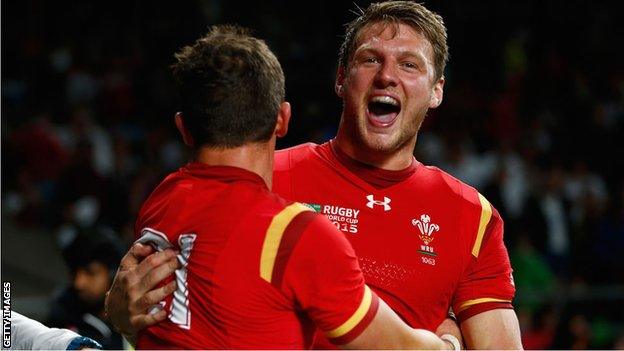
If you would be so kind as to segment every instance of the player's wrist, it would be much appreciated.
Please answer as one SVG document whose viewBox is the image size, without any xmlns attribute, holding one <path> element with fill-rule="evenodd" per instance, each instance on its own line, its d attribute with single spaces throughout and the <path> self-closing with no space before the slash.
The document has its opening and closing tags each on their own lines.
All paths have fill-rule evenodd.
<svg viewBox="0 0 624 351">
<path fill-rule="evenodd" d="M 453 335 L 449 334 L 445 334 L 441 336 L 440 337 L 445 343 L 449 345 L 451 351 L 452 350 L 461 350 L 461 345 L 458 339 L 458 338 Z"/>
</svg>

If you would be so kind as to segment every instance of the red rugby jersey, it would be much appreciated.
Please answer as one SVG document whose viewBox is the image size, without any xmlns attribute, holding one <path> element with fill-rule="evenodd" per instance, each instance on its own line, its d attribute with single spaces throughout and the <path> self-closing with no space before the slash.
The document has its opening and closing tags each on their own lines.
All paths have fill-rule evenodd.
<svg viewBox="0 0 624 351">
<path fill-rule="evenodd" d="M 329 142 L 321 145 L 308 143 L 279 151 L 275 158 L 274 191 L 283 197 L 306 203 L 318 212 L 325 214 L 350 241 L 357 255 L 367 284 L 412 327 L 434 331 L 445 318 L 450 305 L 461 321 L 475 314 L 495 308 L 512 308 L 511 301 L 515 292 L 507 250 L 503 243 L 503 222 L 498 213 L 485 198 L 474 189 L 435 167 L 425 166 L 414 160 L 412 166 L 402 171 L 386 171 L 362 164 L 348 157 Z"/>
<path fill-rule="evenodd" d="M 136 234 L 141 242 L 150 242 L 160 248 L 173 247 L 181 252 L 177 257 L 183 267 L 176 271 L 177 291 L 156 307 L 169 310 L 168 319 L 139 333 L 137 347 L 143 349 L 282 349 L 300 349 L 309 347 L 316 324 L 333 342 L 342 343 L 352 340 L 370 323 L 378 306 L 378 298 L 365 284 L 353 250 L 347 241 L 331 223 L 299 203 L 289 203 L 268 190 L 262 178 L 254 173 L 235 167 L 213 167 L 198 163 L 192 163 L 169 175 L 154 191 L 142 206 L 136 225 Z"/>
</svg>

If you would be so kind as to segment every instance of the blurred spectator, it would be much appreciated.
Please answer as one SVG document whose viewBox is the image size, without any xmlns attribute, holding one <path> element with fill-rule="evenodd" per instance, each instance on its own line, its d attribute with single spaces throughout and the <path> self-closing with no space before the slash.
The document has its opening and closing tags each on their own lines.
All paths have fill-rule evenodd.
<svg viewBox="0 0 624 351">
<path fill-rule="evenodd" d="M 558 316 L 553 306 L 547 305 L 538 310 L 533 314 L 526 311 L 521 311 L 520 313 L 523 317 L 520 319 L 524 321 L 522 332 L 522 343 L 525 349 L 530 350 L 543 350 L 551 348 L 555 335 L 559 321 Z"/>
<path fill-rule="evenodd" d="M 571 216 L 572 220 L 576 223 L 584 222 L 587 211 L 592 211 L 603 212 L 607 199 L 607 193 L 606 184 L 602 177 L 595 173 L 590 172 L 586 163 L 583 159 L 576 159 L 572 170 L 564 181 L 564 192 L 566 197 L 572 203 Z"/>
<path fill-rule="evenodd" d="M 501 198 L 503 206 L 505 210 L 505 217 L 507 221 L 516 221 L 521 218 L 524 205 L 529 192 L 529 187 L 530 181 L 528 178 L 526 162 L 516 150 L 508 143 L 503 142 L 500 152 L 500 166 L 502 174 L 501 186 Z"/>
<path fill-rule="evenodd" d="M 45 324 L 49 326 L 70 329 L 81 335 L 89 337 L 101 343 L 105 349 L 124 349 L 125 345 L 121 335 L 114 330 L 112 326 L 108 324 L 104 314 L 104 303 L 105 295 L 109 288 L 124 250 L 115 234 L 100 228 L 92 228 L 81 231 L 65 243 L 61 243 L 63 256 L 71 274 L 71 285 L 64 288 L 53 300 L 49 317 Z"/>
<path fill-rule="evenodd" d="M 582 266 L 577 269 L 584 274 L 590 282 L 602 284 L 608 284 L 613 282 L 621 284 L 624 283 L 624 183 L 620 191 L 611 197 L 609 202 L 608 211 L 600 212 L 594 215 L 584 228 L 586 237 L 583 242 L 584 246 L 579 249 L 584 251 Z"/>
<path fill-rule="evenodd" d="M 528 236 L 525 232 L 521 232 L 521 236 L 511 252 L 510 258 L 514 265 L 514 280 L 517 288 L 524 293 L 540 292 L 551 293 L 555 287 L 556 280 L 552 270 L 542 256 L 534 248 L 529 241 Z"/>
<path fill-rule="evenodd" d="M 547 162 L 540 174 L 541 181 L 537 183 L 531 195 L 527 201 L 522 225 L 527 231 L 531 237 L 531 245 L 539 250 L 545 257 L 556 275 L 562 278 L 569 278 L 570 230 L 570 224 L 569 213 L 570 205 L 563 193 L 563 170 L 558 164 Z"/>
<path fill-rule="evenodd" d="M 569 321 L 567 325 L 570 338 L 569 349 L 578 350 L 585 350 L 589 349 L 591 345 L 592 331 L 591 327 L 586 317 L 581 314 L 577 314 L 572 317 Z"/>
<path fill-rule="evenodd" d="M 91 72 L 80 67 L 74 67 L 67 76 L 66 87 L 67 99 L 70 105 L 74 106 L 93 103 L 99 89 L 98 82 Z M 58 61 L 56 61 L 58 65 Z"/>
<path fill-rule="evenodd" d="M 612 349 L 615 350 L 624 350 L 624 331 L 622 331 L 617 338 L 614 343 Z"/>
<path fill-rule="evenodd" d="M 447 148 L 449 152 L 448 163 L 442 165 L 443 168 L 459 179 L 479 189 L 483 189 L 490 181 L 494 175 L 497 168 L 497 155 L 490 153 L 478 153 L 472 144 L 466 141 L 462 143 L 453 140 Z"/>
<path fill-rule="evenodd" d="M 81 105 L 73 108 L 68 125 L 63 124 L 56 127 L 56 132 L 62 142 L 67 150 L 73 151 L 78 147 L 81 142 L 88 142 L 91 146 L 89 161 L 92 164 L 88 165 L 93 168 L 99 176 L 104 177 L 110 176 L 113 171 L 114 165 L 114 155 L 112 151 L 113 145 L 110 134 L 107 130 L 97 124 L 92 110 L 86 105 Z"/>
<path fill-rule="evenodd" d="M 57 235 L 66 235 L 65 232 L 70 231 L 74 233 L 81 229 L 87 228 L 101 222 L 101 215 L 107 202 L 109 180 L 99 175 L 94 167 L 92 145 L 88 139 L 83 138 L 77 141 L 72 154 L 71 161 L 64 170 L 58 180 L 58 195 L 55 200 L 56 204 L 55 210 L 57 221 L 54 226 L 57 230 Z"/>
<path fill-rule="evenodd" d="M 23 225 L 38 225 L 42 223 L 47 223 L 49 219 L 46 215 L 49 205 L 57 192 L 56 183 L 68 160 L 68 154 L 52 131 L 52 126 L 47 115 L 43 114 L 25 123 L 11 133 L 3 148 L 3 180 L 7 186 L 2 189 L 9 189 L 3 197 L 6 202 L 3 207 Z"/>
</svg>

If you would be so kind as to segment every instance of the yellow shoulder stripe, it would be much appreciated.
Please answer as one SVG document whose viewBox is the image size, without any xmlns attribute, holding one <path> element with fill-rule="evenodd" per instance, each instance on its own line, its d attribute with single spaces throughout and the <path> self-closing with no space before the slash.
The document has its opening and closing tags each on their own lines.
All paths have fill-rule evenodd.
<svg viewBox="0 0 624 351">
<path fill-rule="evenodd" d="M 260 264 L 260 276 L 268 282 L 271 282 L 275 261 L 284 231 L 293 218 L 300 213 L 304 211 L 311 211 L 311 209 L 300 203 L 295 202 L 285 208 L 275 216 L 273 218 L 267 230 L 262 248 Z"/>
<path fill-rule="evenodd" d="M 504 302 L 509 303 L 512 301 L 508 300 L 492 298 L 480 298 L 478 299 L 470 300 L 466 301 L 460 305 L 460 307 L 458 313 L 463 311 L 472 306 L 478 304 L 490 302 Z"/>
<path fill-rule="evenodd" d="M 477 235 L 475 242 L 472 249 L 472 254 L 474 257 L 478 257 L 480 251 L 483 238 L 488 224 L 491 218 L 492 214 L 492 208 L 489 202 L 478 192 L 478 197 L 481 204 L 481 213 Z"/>
<path fill-rule="evenodd" d="M 345 335 L 358 325 L 366 315 L 371 305 L 372 301 L 372 293 L 369 287 L 365 285 L 364 295 L 361 302 L 359 306 L 352 316 L 345 322 L 340 326 L 330 331 L 326 332 L 326 338 L 336 338 Z"/>
</svg>

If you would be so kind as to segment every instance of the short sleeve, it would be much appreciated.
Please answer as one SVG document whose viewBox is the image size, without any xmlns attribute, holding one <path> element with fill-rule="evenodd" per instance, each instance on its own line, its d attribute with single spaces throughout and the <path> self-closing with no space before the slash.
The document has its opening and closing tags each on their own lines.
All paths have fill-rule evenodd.
<svg viewBox="0 0 624 351">
<path fill-rule="evenodd" d="M 284 273 L 283 281 L 280 287 L 286 294 L 293 297 L 297 304 L 315 323 L 329 340 L 335 344 L 348 343 L 360 334 L 370 324 L 377 310 L 379 301 L 377 295 L 365 285 L 363 276 L 353 249 L 344 236 L 323 216 L 308 211 L 292 222 L 299 220 L 308 222 L 293 250 Z"/>
<path fill-rule="evenodd" d="M 502 308 L 509 309 L 513 308 L 511 303 L 515 293 L 515 287 L 513 282 L 512 271 L 507 250 L 504 245 L 503 238 L 503 220 L 494 208 L 490 207 L 491 216 L 482 236 L 478 235 L 472 247 L 469 259 L 470 261 L 460 281 L 453 298 L 453 309 L 459 320 L 461 322 L 475 315 L 489 310 Z M 485 206 L 492 206 L 488 203 L 484 202 Z"/>
</svg>

